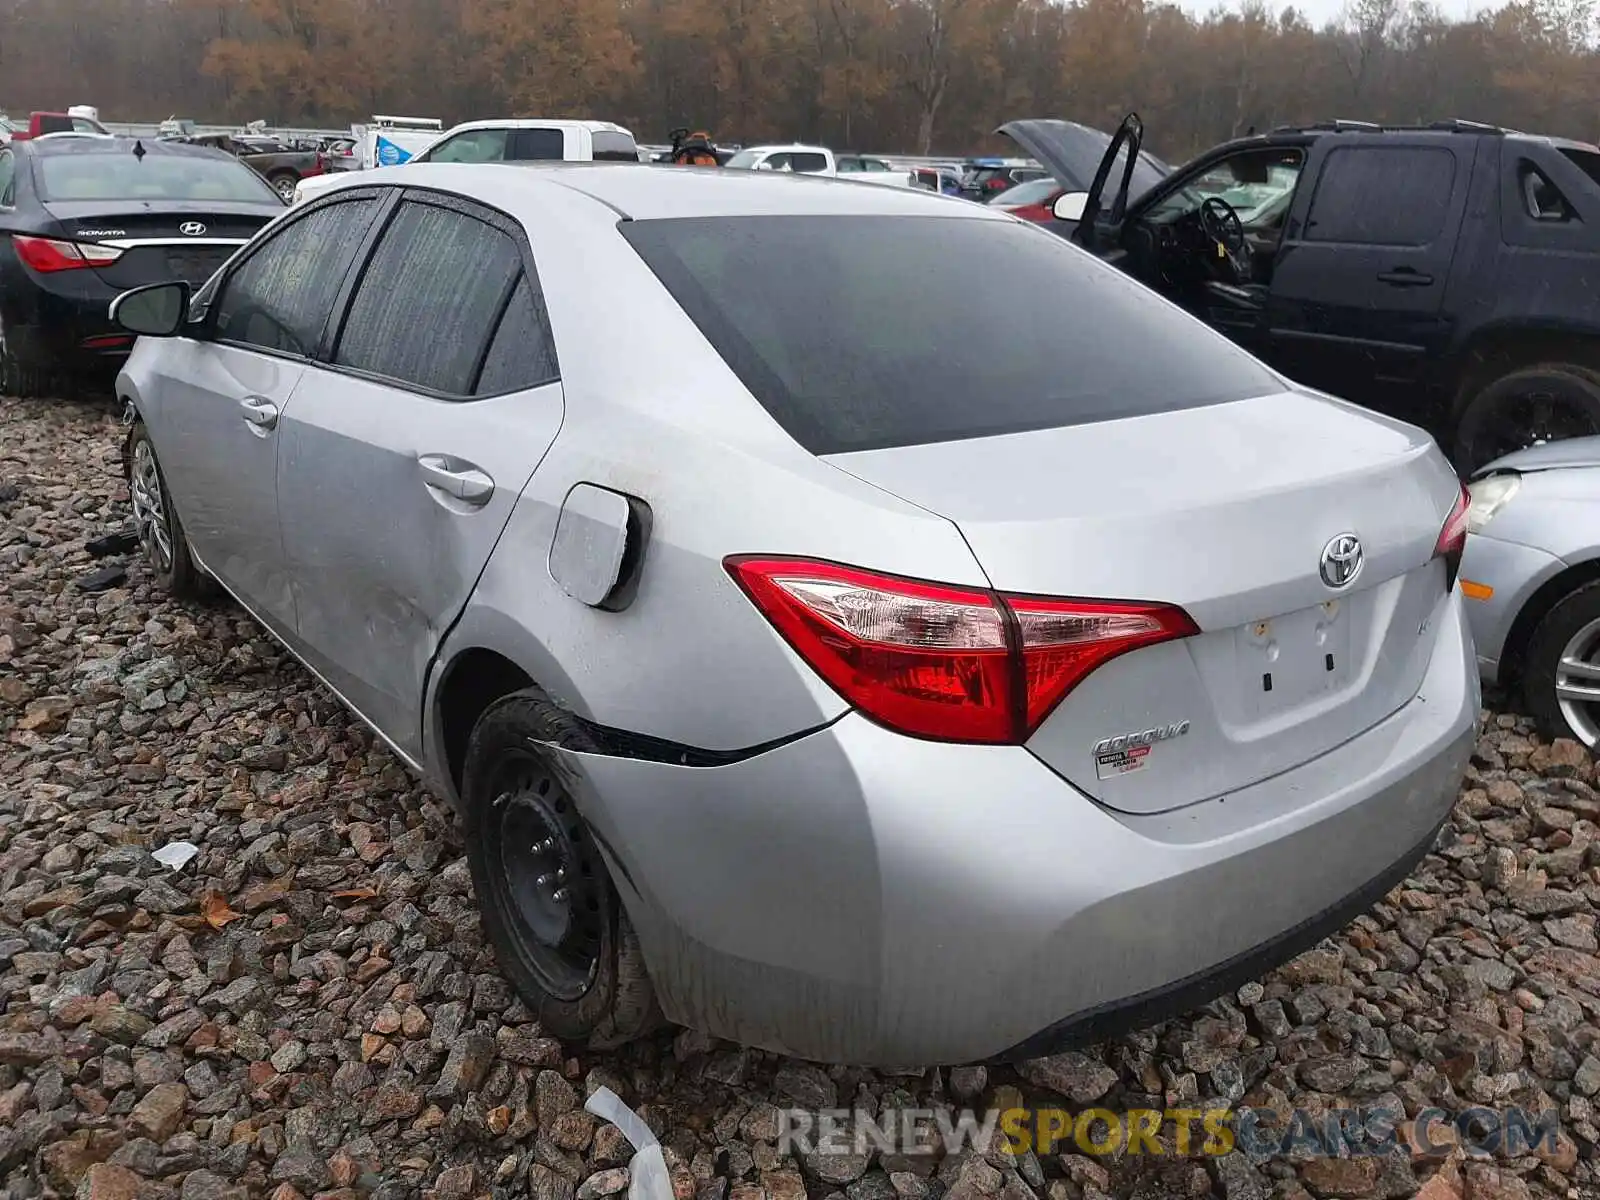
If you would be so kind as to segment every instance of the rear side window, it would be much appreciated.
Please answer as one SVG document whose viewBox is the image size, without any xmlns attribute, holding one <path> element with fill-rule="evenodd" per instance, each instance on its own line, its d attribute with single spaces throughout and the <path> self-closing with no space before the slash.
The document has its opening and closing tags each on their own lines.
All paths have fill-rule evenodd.
<svg viewBox="0 0 1600 1200">
<path fill-rule="evenodd" d="M 0 205 L 10 206 L 14 204 L 14 193 L 15 159 L 10 149 L 0 149 Z"/>
<path fill-rule="evenodd" d="M 334 358 L 337 364 L 434 392 L 458 396 L 469 395 L 492 330 L 522 267 L 518 245 L 506 234 L 475 217 L 447 208 L 408 200 L 400 206 L 381 237 L 352 300 Z"/>
<path fill-rule="evenodd" d="M 1575 149 L 1562 147 L 1561 152 L 1566 158 L 1583 171 L 1595 184 L 1600 185 L 1600 154 L 1593 151 Z"/>
<path fill-rule="evenodd" d="M 611 131 L 596 131 L 592 133 L 593 157 L 595 161 L 613 161 L 638 162 L 638 147 L 633 137 L 627 134 Z"/>
<path fill-rule="evenodd" d="M 306 358 L 315 352 L 348 267 L 376 212 L 377 200 L 363 198 L 331 204 L 290 223 L 246 259 L 223 283 L 214 310 L 215 329 L 219 339 Z"/>
<path fill-rule="evenodd" d="M 816 173 L 825 171 L 827 167 L 827 159 L 825 155 L 819 152 L 795 152 L 790 155 L 789 164 L 793 171 L 803 173 Z"/>
<path fill-rule="evenodd" d="M 1303 237 L 1307 241 L 1399 246 L 1424 246 L 1433 242 L 1443 230 L 1454 187 L 1456 162 L 1452 151 L 1435 147 L 1337 147 L 1326 159 L 1316 186 Z"/>
<path fill-rule="evenodd" d="M 481 374 L 474 391 L 479 396 L 493 395 L 535 387 L 556 379 L 559 373 L 547 322 L 536 290 L 525 274 L 518 281 L 488 349 Z"/>
<path fill-rule="evenodd" d="M 561 129 L 521 129 L 512 131 L 508 140 L 505 158 L 510 161 L 559 161 L 564 158 L 565 136 Z"/>
<path fill-rule="evenodd" d="M 753 395 L 793 438 L 813 453 L 824 454 L 987 436 L 1119 419 L 1270 394 L 1282 385 L 1252 357 L 1124 274 L 1048 233 L 1010 221 L 960 217 L 786 216 L 649 220 L 623 223 L 621 231 Z M 960 289 L 929 286 L 929 263 L 971 285 Z"/>
</svg>

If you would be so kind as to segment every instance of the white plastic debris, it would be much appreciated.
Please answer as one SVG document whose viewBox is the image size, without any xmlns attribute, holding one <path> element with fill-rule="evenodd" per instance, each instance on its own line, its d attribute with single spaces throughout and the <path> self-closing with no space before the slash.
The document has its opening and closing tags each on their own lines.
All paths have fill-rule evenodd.
<svg viewBox="0 0 1600 1200">
<path fill-rule="evenodd" d="M 166 845 L 155 851 L 152 856 L 159 863 L 171 870 L 179 870 L 199 854 L 199 848 L 193 844 L 186 841 L 178 841 Z"/>
<path fill-rule="evenodd" d="M 637 1152 L 630 1161 L 629 1200 L 675 1200 L 672 1184 L 660 1145 L 647 1124 L 608 1088 L 601 1086 L 588 1099 L 584 1107 L 591 1113 L 617 1127 Z"/>
</svg>

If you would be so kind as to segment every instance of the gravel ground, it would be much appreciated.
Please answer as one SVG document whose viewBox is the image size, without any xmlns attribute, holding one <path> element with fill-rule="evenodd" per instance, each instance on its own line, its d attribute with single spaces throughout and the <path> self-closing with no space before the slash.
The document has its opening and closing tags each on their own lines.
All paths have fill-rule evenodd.
<svg viewBox="0 0 1600 1200">
<path fill-rule="evenodd" d="M 1490 713 L 1472 771 L 1440 846 L 1405 886 L 1335 939 L 1204 1011 L 1104 1046 L 1007 1070 L 969 1068 L 894 1074 L 818 1068 L 681 1032 L 609 1052 L 548 1039 L 510 994 L 481 938 L 455 819 L 236 608 L 175 606 L 131 559 L 125 585 L 90 595 L 75 582 L 95 567 L 83 544 L 125 523 L 116 420 L 103 406 L 0 400 L 0 1168 L 0 1196 L 349 1198 L 520 1196 L 582 1200 L 626 1192 L 629 1151 L 617 1131 L 580 1111 L 586 1090 L 608 1084 L 661 1135 L 679 1200 L 787 1200 L 842 1192 L 849 1200 L 1213 1196 L 1234 1200 L 1423 1196 L 1428 1200 L 1600 1197 L 1595 1106 L 1600 1092 L 1600 838 L 1594 763 L 1575 743 L 1539 744 L 1525 723 Z M 931 1107 L 1065 1103 L 1194 1108 L 1207 1100 L 1319 1111 L 1351 1102 L 1458 1111 L 1475 1103 L 1559 1110 L 1563 1134 L 1536 1154 L 1485 1160 L 1398 1147 L 1386 1157 L 1245 1159 L 965 1153 L 934 1160 L 878 1155 L 779 1155 L 776 1106 Z M 150 853 L 179 839 L 201 848 L 182 870 L 167 870 Z"/>
</svg>

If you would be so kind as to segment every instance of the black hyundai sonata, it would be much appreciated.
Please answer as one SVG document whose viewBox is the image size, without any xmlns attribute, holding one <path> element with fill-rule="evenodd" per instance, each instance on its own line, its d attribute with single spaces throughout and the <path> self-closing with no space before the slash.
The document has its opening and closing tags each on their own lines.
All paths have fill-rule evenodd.
<svg viewBox="0 0 1600 1200">
<path fill-rule="evenodd" d="M 282 201 L 257 173 L 222 151 L 152 139 L 63 132 L 0 146 L 0 394 L 28 397 L 112 373 L 131 349 L 134 339 L 108 319 L 109 302 L 131 286 L 182 279 L 198 287 L 261 227 L 286 210 Z"/>
</svg>

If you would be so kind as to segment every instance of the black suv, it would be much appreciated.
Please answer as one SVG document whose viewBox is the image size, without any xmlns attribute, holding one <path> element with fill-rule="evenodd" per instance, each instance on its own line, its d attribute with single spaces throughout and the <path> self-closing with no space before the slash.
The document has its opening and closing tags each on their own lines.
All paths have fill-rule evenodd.
<svg viewBox="0 0 1600 1200">
<path fill-rule="evenodd" d="M 1464 473 L 1523 445 L 1600 432 L 1600 150 L 1591 144 L 1525 135 L 1463 120 L 1412 128 L 1344 121 L 1281 129 L 1219 145 L 1130 200 L 1129 154 L 1140 151 L 1143 125 L 1130 113 L 1095 166 L 1090 189 L 1058 200 L 1056 231 L 1116 263 L 1249 349 L 1291 379 L 1428 427 Z M 1064 122 L 1028 119 L 1001 128 L 1064 181 L 1090 177 Z"/>
</svg>

